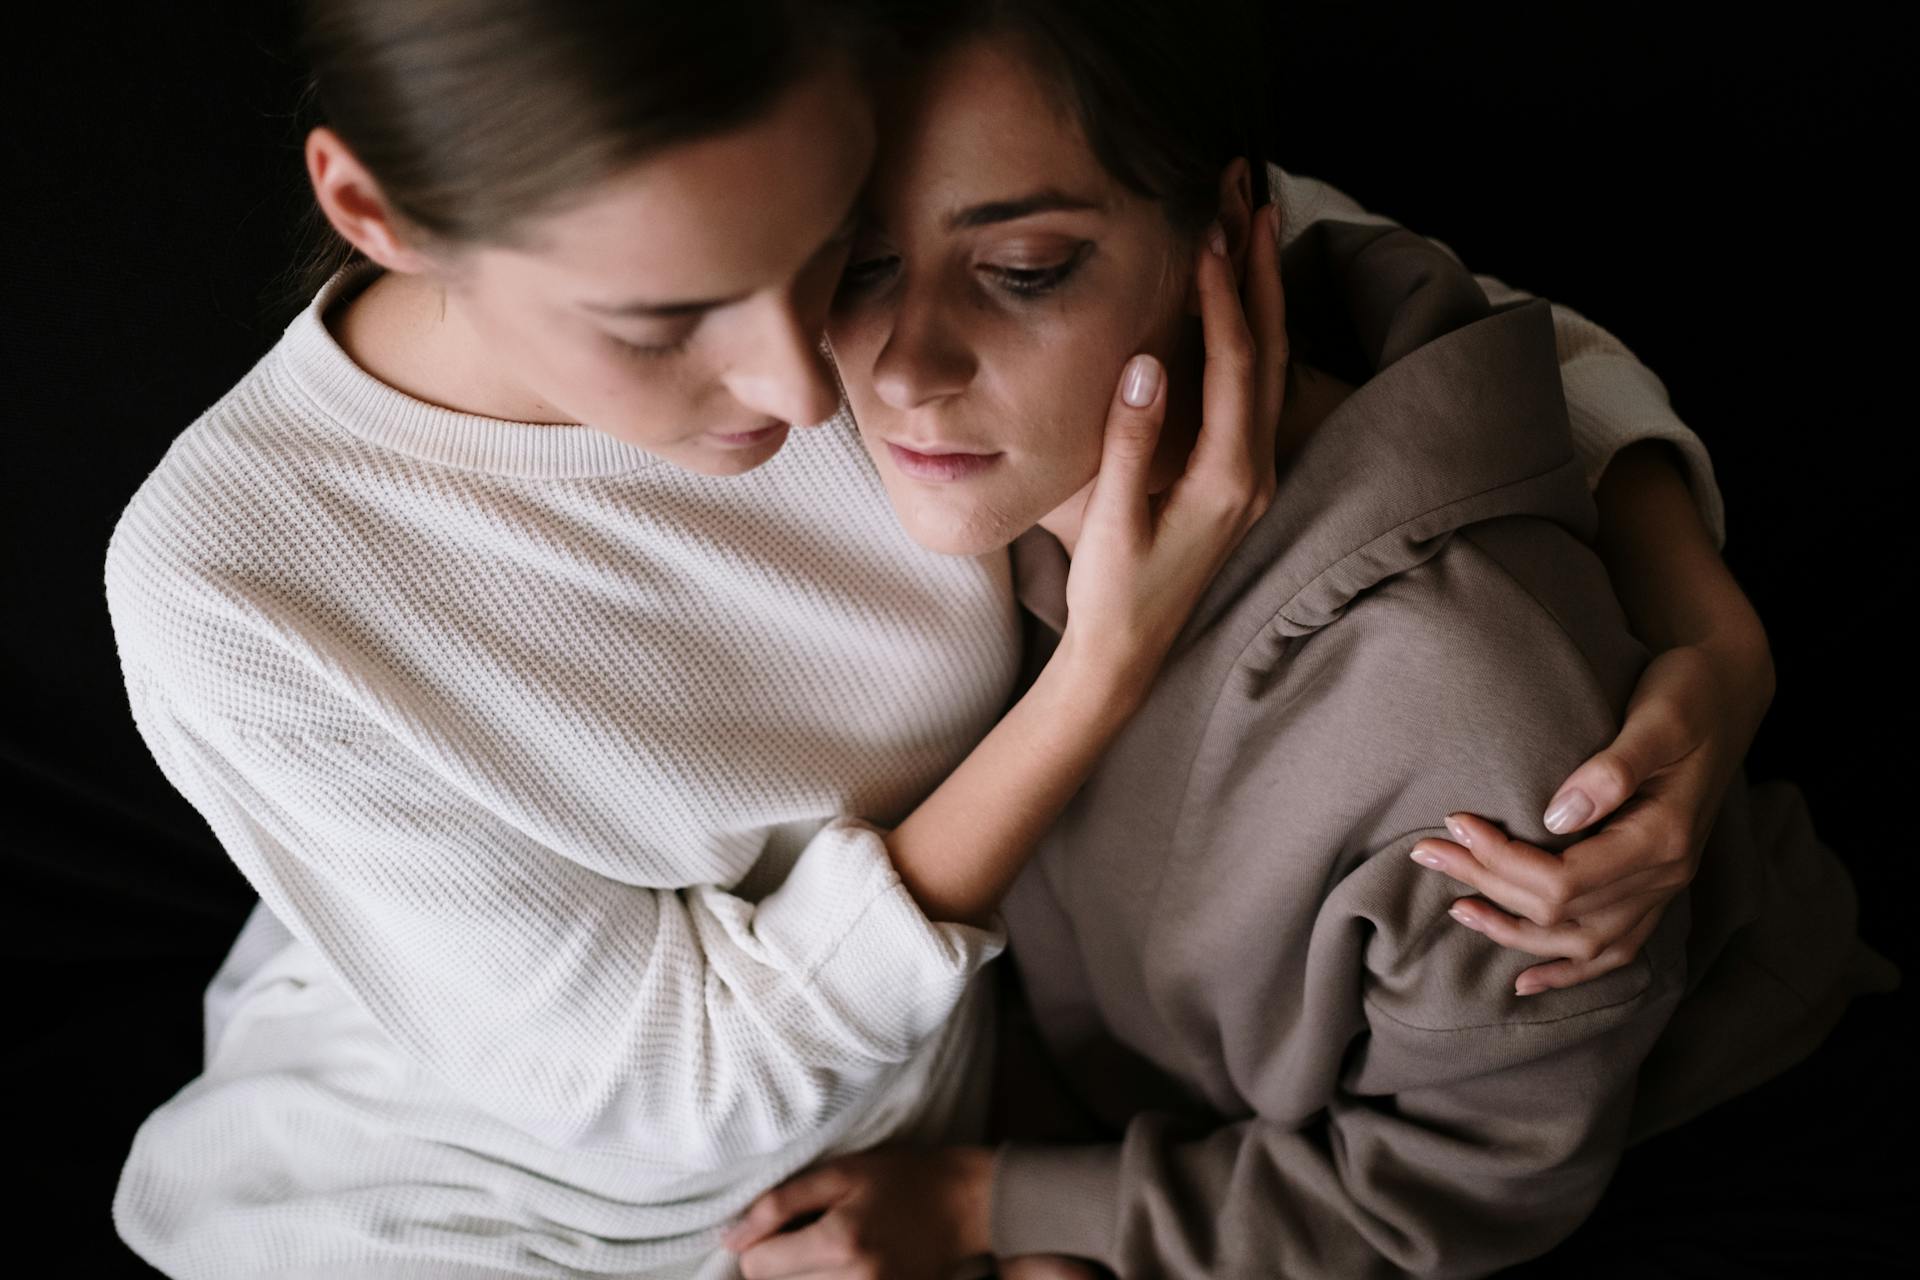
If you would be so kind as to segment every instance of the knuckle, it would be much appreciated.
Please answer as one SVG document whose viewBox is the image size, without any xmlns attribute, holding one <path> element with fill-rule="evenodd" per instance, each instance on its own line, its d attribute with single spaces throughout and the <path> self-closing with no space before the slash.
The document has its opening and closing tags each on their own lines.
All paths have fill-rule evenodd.
<svg viewBox="0 0 1920 1280">
<path fill-rule="evenodd" d="M 1656 853 L 1661 862 L 1669 866 L 1685 869 L 1685 879 L 1691 880 L 1692 842 L 1686 831 L 1671 831 L 1661 838 L 1656 847 Z"/>
<path fill-rule="evenodd" d="M 1595 758 L 1593 765 L 1601 783 L 1616 797 L 1623 797 L 1632 792 L 1634 785 L 1634 775 L 1624 759 L 1614 752 L 1608 751 Z"/>
</svg>

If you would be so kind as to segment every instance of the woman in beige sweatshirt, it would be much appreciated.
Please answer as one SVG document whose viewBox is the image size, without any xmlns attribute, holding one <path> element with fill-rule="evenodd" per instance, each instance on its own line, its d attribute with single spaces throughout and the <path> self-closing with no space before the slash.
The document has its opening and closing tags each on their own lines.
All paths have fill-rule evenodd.
<svg viewBox="0 0 1920 1280">
<path fill-rule="evenodd" d="M 1442 249 L 1393 227 L 1324 220 L 1290 242 L 1282 257 L 1292 358 L 1275 502 L 1208 590 L 1154 689 L 1043 845 L 1006 905 L 1012 949 L 1049 1055 L 1096 1126 L 1082 1141 L 837 1160 L 761 1200 L 732 1239 L 747 1275 L 921 1275 L 971 1253 L 1072 1255 L 1128 1276 L 1480 1275 L 1545 1251 L 1590 1212 L 1628 1141 L 1674 1124 L 1788 1067 L 1815 1047 L 1854 993 L 1890 982 L 1889 967 L 1856 939 L 1853 889 L 1790 789 L 1729 786 L 1693 889 L 1651 920 L 1632 960 L 1579 987 L 1530 993 L 1518 983 L 1530 960 L 1484 936 L 1454 881 L 1428 869 L 1457 838 L 1557 846 L 1542 809 L 1568 771 L 1611 739 L 1648 660 L 1592 547 L 1599 523 L 1571 437 L 1552 324 L 1543 302 L 1500 306 Z M 940 45 L 891 104 L 876 193 L 828 332 L 863 436 L 907 530 L 935 550 L 975 553 L 1011 539 L 1037 660 L 1067 621 L 1064 574 L 1079 543 L 1100 402 L 1068 372 L 1141 346 L 1166 358 L 1170 411 L 1159 462 L 1170 480 L 1193 439 L 1192 278 L 1177 268 L 1188 235 L 1218 236 L 1234 262 L 1263 259 L 1247 161 L 1218 156 L 1217 226 L 1184 234 L 1176 195 L 1140 193 L 1114 172 L 1088 95 L 1061 97 L 1047 34 L 991 21 Z"/>
</svg>

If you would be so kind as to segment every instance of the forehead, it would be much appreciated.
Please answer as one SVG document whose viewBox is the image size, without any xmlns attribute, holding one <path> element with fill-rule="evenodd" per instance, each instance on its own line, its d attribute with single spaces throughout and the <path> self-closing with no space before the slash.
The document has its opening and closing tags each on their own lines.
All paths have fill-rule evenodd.
<svg viewBox="0 0 1920 1280">
<path fill-rule="evenodd" d="M 810 76 L 788 90 L 763 115 L 727 132 L 668 147 L 598 186 L 586 199 L 541 220 L 521 256 L 536 259 L 540 268 L 599 294 L 639 293 L 664 299 L 714 297 L 745 293 L 792 276 L 844 220 L 871 166 L 874 144 L 872 103 L 847 69 L 836 68 Z"/>
<path fill-rule="evenodd" d="M 932 59 L 919 74 L 892 87 L 883 107 L 879 156 L 871 189 L 872 204 L 888 220 L 908 215 L 945 217 L 980 201 L 1015 198 L 1040 189 L 1058 189 L 1111 204 L 1124 193 L 1099 162 L 1062 97 L 1012 40 L 1001 38 L 972 39 Z"/>
</svg>

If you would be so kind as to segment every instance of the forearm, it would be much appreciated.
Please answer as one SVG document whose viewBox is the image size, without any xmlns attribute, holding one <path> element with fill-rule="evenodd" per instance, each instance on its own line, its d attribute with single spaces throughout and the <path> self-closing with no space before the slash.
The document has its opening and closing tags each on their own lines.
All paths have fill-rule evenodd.
<svg viewBox="0 0 1920 1280">
<path fill-rule="evenodd" d="M 1617 453 L 1594 491 L 1600 518 L 1597 547 L 1635 634 L 1656 652 L 1689 644 L 1713 648 L 1734 662 L 1755 691 L 1771 697 L 1774 672 L 1766 634 L 1757 614 L 1720 557 L 1670 449 L 1657 441 L 1643 441 Z"/>
<path fill-rule="evenodd" d="M 1030 689 L 940 787 L 885 839 L 902 881 L 930 920 L 979 923 L 991 915 L 1047 830 L 1064 809 L 1135 706 L 1139 695 L 1124 680 L 1100 675 L 1098 666 L 1063 644 Z"/>
</svg>

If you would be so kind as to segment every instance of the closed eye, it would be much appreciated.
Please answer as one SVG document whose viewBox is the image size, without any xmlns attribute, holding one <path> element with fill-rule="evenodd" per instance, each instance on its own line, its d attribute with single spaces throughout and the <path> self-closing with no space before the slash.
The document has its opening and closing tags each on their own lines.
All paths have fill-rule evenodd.
<svg viewBox="0 0 1920 1280">
<path fill-rule="evenodd" d="M 1080 242 L 1065 259 L 1049 265 L 1033 267 L 985 263 L 978 269 L 995 282 L 998 287 L 1019 297 L 1030 298 L 1042 296 L 1058 288 L 1077 272 L 1094 248 L 1091 242 Z"/>
</svg>

